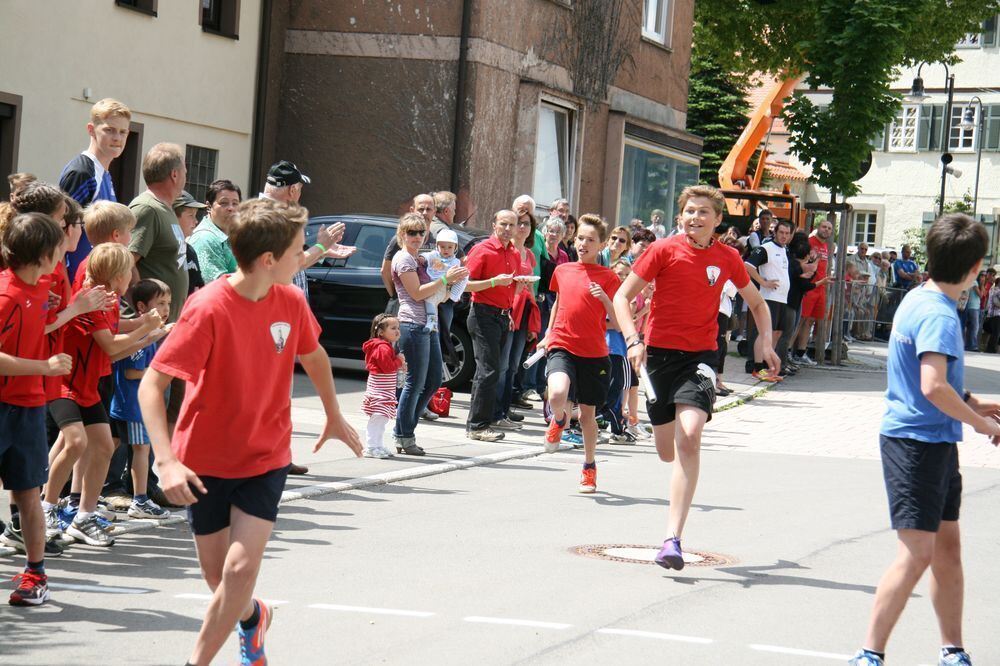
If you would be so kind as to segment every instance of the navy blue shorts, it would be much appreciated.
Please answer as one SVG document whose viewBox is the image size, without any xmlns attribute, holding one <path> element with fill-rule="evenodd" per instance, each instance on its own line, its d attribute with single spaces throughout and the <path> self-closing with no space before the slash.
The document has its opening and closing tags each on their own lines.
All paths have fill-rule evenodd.
<svg viewBox="0 0 1000 666">
<path fill-rule="evenodd" d="M 5 489 L 15 491 L 29 490 L 44 485 L 48 476 L 48 451 L 45 418 L 45 407 L 24 407 L 0 403 L 0 479 Z"/>
<path fill-rule="evenodd" d="M 942 521 L 958 521 L 960 512 L 962 485 L 957 444 L 941 442 L 929 443 L 911 439 L 880 435 L 880 443 L 883 471 L 889 504 L 892 529 L 914 529 L 932 532 L 937 532 Z"/>
<path fill-rule="evenodd" d="M 231 507 L 235 506 L 247 514 L 272 522 L 276 521 L 279 503 L 290 465 L 252 477 L 232 479 L 208 476 L 199 476 L 208 493 L 204 495 L 193 487 L 190 487 L 198 502 L 187 507 L 188 521 L 195 535 L 210 535 L 230 526 Z"/>
</svg>

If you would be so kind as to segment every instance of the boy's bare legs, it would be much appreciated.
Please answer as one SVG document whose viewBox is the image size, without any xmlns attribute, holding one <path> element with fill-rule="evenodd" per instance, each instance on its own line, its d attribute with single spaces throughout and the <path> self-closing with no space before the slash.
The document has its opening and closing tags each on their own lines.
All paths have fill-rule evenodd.
<svg viewBox="0 0 1000 666">
<path fill-rule="evenodd" d="M 692 502 L 700 471 L 700 443 L 703 429 L 708 417 L 706 412 L 692 405 L 678 404 L 674 429 L 677 458 L 677 464 L 673 466 L 670 492 L 669 529 L 675 537 L 680 538 Z"/>
<path fill-rule="evenodd" d="M 83 472 L 83 481 L 81 492 L 80 511 L 87 513 L 94 512 L 107 475 L 109 464 L 115 448 L 109 424 L 99 423 L 86 426 L 87 447 L 80 461 Z"/>
<path fill-rule="evenodd" d="M 27 562 L 39 562 L 44 560 L 45 534 L 45 520 L 40 501 L 40 495 L 38 487 L 26 490 L 10 491 L 14 503 L 18 508 L 21 531 L 24 540 Z"/>
<path fill-rule="evenodd" d="M 560 372 L 556 372 L 549 375 L 547 382 L 547 390 L 549 406 L 554 420 L 558 421 L 565 418 L 567 426 L 570 417 L 572 417 L 571 410 L 567 409 L 568 394 L 570 387 L 570 378 L 566 373 Z"/>
<path fill-rule="evenodd" d="M 69 478 L 75 464 L 82 456 L 87 447 L 87 433 L 81 421 L 65 425 L 61 430 L 60 435 L 63 441 L 62 449 L 55 455 L 50 464 L 48 480 L 45 487 L 44 500 L 49 503 L 54 504 L 59 501 L 59 494 Z"/>
<path fill-rule="evenodd" d="M 964 573 L 961 558 L 961 545 L 959 525 L 958 521 L 942 521 L 936 536 L 931 567 L 930 593 L 939 625 L 943 645 L 963 646 L 962 619 L 964 597 Z"/>
<path fill-rule="evenodd" d="M 149 470 L 150 447 L 147 445 L 132 445 L 132 459 L 131 474 L 133 485 L 133 495 L 146 495 Z"/>
<path fill-rule="evenodd" d="M 666 424 L 654 425 L 653 430 L 654 441 L 658 455 L 661 461 L 666 462 L 673 462 L 675 458 L 675 432 L 676 420 Z"/>
<path fill-rule="evenodd" d="M 897 531 L 898 539 L 898 548 L 896 558 L 879 581 L 864 648 L 875 652 L 884 653 L 889 636 L 900 616 L 914 588 L 926 569 L 930 566 L 935 554 L 935 533 L 912 529 L 902 529 Z M 938 595 L 934 595 L 936 607 Z"/>
<path fill-rule="evenodd" d="M 580 404 L 580 421 L 584 447 L 585 458 L 584 463 L 590 464 L 595 462 L 598 434 L 598 428 L 596 420 L 596 406 Z"/>
<path fill-rule="evenodd" d="M 230 528 L 210 535 L 194 536 L 203 575 L 214 592 L 189 663 L 200 666 L 209 664 L 216 655 L 239 620 L 248 620 L 253 614 L 252 595 L 265 547 L 273 529 L 274 523 L 247 514 L 236 507 L 231 507 Z"/>
</svg>

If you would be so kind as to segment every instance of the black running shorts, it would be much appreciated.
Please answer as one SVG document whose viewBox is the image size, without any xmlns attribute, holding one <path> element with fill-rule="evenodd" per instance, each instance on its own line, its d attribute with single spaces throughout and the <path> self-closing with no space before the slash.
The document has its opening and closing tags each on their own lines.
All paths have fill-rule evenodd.
<svg viewBox="0 0 1000 666">
<path fill-rule="evenodd" d="M 280 499 L 283 491 L 290 466 L 285 466 L 257 476 L 233 479 L 207 476 L 199 476 L 208 493 L 204 496 L 192 486 L 191 489 L 198 501 L 187 508 L 188 521 L 195 535 L 208 535 L 229 527 L 231 510 L 233 506 L 252 516 L 272 522 L 276 521 Z"/>
<path fill-rule="evenodd" d="M 570 377 L 571 389 L 570 393 L 578 404 L 600 407 L 606 402 L 611 380 L 611 365 L 608 357 L 588 358 L 577 356 L 563 349 L 554 349 L 548 352 L 546 359 L 546 377 L 557 372 L 565 373 Z"/>
<path fill-rule="evenodd" d="M 673 422 L 676 417 L 676 405 L 683 404 L 694 406 L 705 412 L 711 421 L 713 405 L 715 398 L 715 385 L 712 379 L 704 376 L 698 372 L 698 365 L 703 363 L 713 369 L 717 359 L 718 352 L 714 350 L 693 352 L 652 347 L 648 347 L 646 368 L 658 401 L 654 403 L 647 402 L 647 412 L 651 423 L 655 426 Z"/>
<path fill-rule="evenodd" d="M 937 533 L 941 521 L 958 521 L 960 512 L 962 485 L 957 444 L 941 442 L 929 443 L 911 439 L 880 435 L 880 445 L 884 478 L 889 502 L 892 529 L 914 529 Z"/>
</svg>

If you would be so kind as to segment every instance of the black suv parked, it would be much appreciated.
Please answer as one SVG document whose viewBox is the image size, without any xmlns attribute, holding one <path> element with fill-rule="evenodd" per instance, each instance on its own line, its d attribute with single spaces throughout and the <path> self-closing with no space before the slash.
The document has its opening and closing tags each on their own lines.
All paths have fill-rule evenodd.
<svg viewBox="0 0 1000 666">
<path fill-rule="evenodd" d="M 388 300 L 380 271 L 385 251 L 396 230 L 398 218 L 378 215 L 334 215 L 311 218 L 306 229 L 306 244 L 314 243 L 319 226 L 342 222 L 347 226 L 341 244 L 358 247 L 356 253 L 345 260 L 325 259 L 307 270 L 311 307 L 322 328 L 321 343 L 331 357 L 363 360 L 362 344 L 368 339 L 371 322 L 375 315 L 385 310 Z M 453 389 L 461 387 L 471 380 L 474 369 L 471 339 L 466 326 L 469 298 L 468 294 L 456 305 L 454 321 L 451 330 L 451 341 L 455 353 L 451 359 L 445 350 L 445 385 Z M 482 232 L 455 228 L 460 244 L 466 252 L 487 235 Z"/>
</svg>

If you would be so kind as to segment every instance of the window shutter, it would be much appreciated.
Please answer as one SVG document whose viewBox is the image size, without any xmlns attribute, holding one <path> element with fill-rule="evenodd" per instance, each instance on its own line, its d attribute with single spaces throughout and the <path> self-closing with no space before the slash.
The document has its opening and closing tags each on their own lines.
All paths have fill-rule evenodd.
<svg viewBox="0 0 1000 666">
<path fill-rule="evenodd" d="M 993 47 L 997 45 L 997 17 L 995 14 L 983 22 L 981 42 L 983 47 Z"/>
<path fill-rule="evenodd" d="M 930 151 L 931 124 L 932 126 L 931 117 L 933 107 L 922 105 L 919 108 L 917 135 L 917 151 Z"/>
<path fill-rule="evenodd" d="M 985 123 L 983 142 L 982 146 L 984 151 L 1000 151 L 1000 104 L 993 104 L 984 107 Z"/>
<path fill-rule="evenodd" d="M 933 151 L 938 151 L 942 150 L 941 139 L 944 121 L 944 105 L 934 105 L 930 107 L 929 140 L 929 145 L 928 150 Z"/>
</svg>

